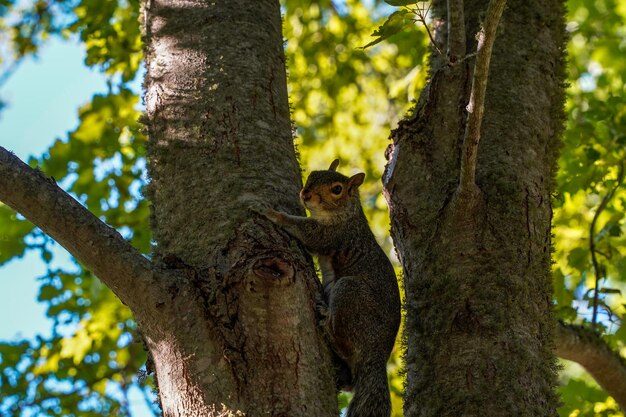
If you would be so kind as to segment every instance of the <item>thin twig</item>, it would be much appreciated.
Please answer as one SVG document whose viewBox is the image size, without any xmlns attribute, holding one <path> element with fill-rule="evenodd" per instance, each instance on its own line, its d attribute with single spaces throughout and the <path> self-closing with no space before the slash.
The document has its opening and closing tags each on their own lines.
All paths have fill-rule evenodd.
<svg viewBox="0 0 626 417">
<path fill-rule="evenodd" d="M 609 260 L 612 258 L 612 253 L 605 253 L 601 251 L 596 248 L 595 247 L 595 252 L 600 255 Z M 610 252 L 610 248 L 609 247 L 609 252 Z"/>
<path fill-rule="evenodd" d="M 411 20 L 415 23 L 421 23 L 424 27 L 426 31 L 429 38 L 430 42 L 440 56 L 443 56 L 443 53 L 437 44 L 428 25 L 426 21 L 426 17 L 430 10 L 431 2 L 419 2 L 419 1 L 415 3 L 414 9 L 409 6 L 405 6 L 407 10 L 414 14 L 417 18 Z M 423 3 L 424 5 L 423 7 L 419 7 L 419 3 Z"/>
<path fill-rule="evenodd" d="M 476 57 L 477 53 L 478 52 L 473 52 L 471 53 L 466 55 L 462 58 L 461 58 L 460 62 L 462 62 L 473 58 Z"/>
<path fill-rule="evenodd" d="M 480 131 L 484 110 L 485 95 L 492 51 L 498 25 L 507 0 L 492 0 L 489 5 L 483 28 L 477 35 L 478 39 L 476 62 L 474 70 L 470 100 L 467 108 L 468 114 L 461 160 L 461 167 L 459 188 L 461 192 L 473 190 L 475 186 L 475 177 L 477 153 L 480 136 Z"/>
<path fill-rule="evenodd" d="M 602 273 L 601 268 L 598 262 L 596 254 L 597 251 L 595 247 L 595 226 L 600 215 L 604 209 L 605 209 L 619 187 L 620 187 L 623 180 L 624 168 L 623 164 L 620 164 L 615 186 L 609 190 L 600 203 L 595 213 L 590 226 L 589 241 L 589 245 L 595 276 L 595 282 L 593 302 L 592 325 L 595 329 L 597 322 L 597 314 L 599 298 L 599 283 Z"/>
<path fill-rule="evenodd" d="M 415 13 L 417 17 L 416 22 L 422 23 L 427 33 L 431 43 L 438 53 L 439 55 L 443 55 L 442 51 L 441 50 L 438 46 L 433 36 L 425 19 L 425 15 L 423 14 L 421 10 L 417 10 L 413 13 Z"/>
</svg>

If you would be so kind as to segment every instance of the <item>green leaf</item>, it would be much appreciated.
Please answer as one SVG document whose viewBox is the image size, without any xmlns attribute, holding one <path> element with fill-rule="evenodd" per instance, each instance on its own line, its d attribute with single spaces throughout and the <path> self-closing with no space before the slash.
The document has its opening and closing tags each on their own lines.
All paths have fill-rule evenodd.
<svg viewBox="0 0 626 417">
<path fill-rule="evenodd" d="M 595 416 L 594 409 L 594 403 L 600 403 L 606 401 L 608 394 L 594 384 L 581 379 L 571 379 L 558 389 L 564 404 L 559 410 L 559 415 L 563 417 L 575 415 Z"/>
<path fill-rule="evenodd" d="M 413 23 L 413 20 L 409 16 L 412 14 L 407 10 L 400 10 L 391 14 L 388 18 L 377 30 L 372 33 L 372 36 L 379 37 L 362 48 L 364 49 L 377 44 L 386 39 L 402 31 L 404 28 Z"/>
<path fill-rule="evenodd" d="M 588 266 L 589 262 L 589 251 L 585 248 L 586 249 L 580 248 L 574 248 L 570 253 L 567 258 L 569 265 L 577 270 L 581 271 L 585 270 Z"/>
<path fill-rule="evenodd" d="M 601 155 L 597 150 L 592 147 L 588 147 L 586 150 L 586 156 L 588 161 L 593 162 L 598 161 L 596 160 L 600 159 Z"/>
<path fill-rule="evenodd" d="M 621 227 L 617 224 L 611 224 L 608 230 L 610 236 L 614 237 L 618 237 L 621 236 L 622 232 L 622 231 Z"/>
<path fill-rule="evenodd" d="M 559 306 L 555 307 L 555 312 L 558 318 L 564 320 L 569 321 L 573 321 L 576 319 L 577 315 L 577 310 L 572 307 L 569 305 L 562 305 L 564 306 Z"/>
<path fill-rule="evenodd" d="M 56 285 L 43 285 L 40 289 L 38 297 L 38 301 L 49 301 L 59 296 L 63 291 L 63 290 L 58 289 Z"/>
<path fill-rule="evenodd" d="M 337 396 L 338 402 L 338 407 L 340 411 L 347 407 L 350 401 L 351 395 L 348 394 L 344 392 L 342 392 Z"/>
<path fill-rule="evenodd" d="M 384 0 L 385 2 L 386 3 L 392 6 L 397 6 L 395 7 L 404 6 L 415 4 L 419 2 L 415 0 Z"/>
<path fill-rule="evenodd" d="M 52 259 L 52 254 L 49 250 L 45 249 L 43 249 L 41 253 L 42 259 L 45 261 L 43 262 L 49 263 Z"/>
</svg>

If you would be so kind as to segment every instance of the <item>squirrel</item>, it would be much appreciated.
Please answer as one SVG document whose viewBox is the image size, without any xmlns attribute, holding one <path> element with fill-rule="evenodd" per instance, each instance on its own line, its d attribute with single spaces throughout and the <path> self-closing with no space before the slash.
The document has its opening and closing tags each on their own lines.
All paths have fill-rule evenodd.
<svg viewBox="0 0 626 417">
<path fill-rule="evenodd" d="M 349 373 L 338 370 L 338 388 L 346 390 L 353 389 L 354 395 L 347 412 L 347 417 L 390 417 L 391 405 L 386 370 L 386 364 L 392 350 L 399 327 L 401 316 L 401 304 L 397 280 L 393 266 L 373 235 L 361 206 L 358 189 L 366 175 L 361 172 L 349 178 L 335 171 L 340 161 L 336 158 L 327 170 L 311 172 L 300 194 L 301 203 L 311 212 L 310 217 L 296 216 L 266 208 L 262 214 L 302 243 L 309 251 L 318 256 L 322 279 L 323 294 L 317 308 L 321 318 L 319 323 L 327 337 L 335 354 L 349 366 Z"/>
</svg>

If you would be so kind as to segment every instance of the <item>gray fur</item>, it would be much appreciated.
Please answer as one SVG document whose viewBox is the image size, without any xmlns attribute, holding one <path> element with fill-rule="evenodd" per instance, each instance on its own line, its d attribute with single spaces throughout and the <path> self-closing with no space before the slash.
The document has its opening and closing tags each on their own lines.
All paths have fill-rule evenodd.
<svg viewBox="0 0 626 417">
<path fill-rule="evenodd" d="M 391 412 L 390 398 L 386 373 L 386 364 L 394 344 L 400 322 L 400 298 L 395 272 L 389 260 L 371 232 L 359 200 L 358 187 L 363 178 L 362 173 L 350 178 L 331 170 L 312 172 L 302 192 L 329 196 L 328 187 L 339 182 L 345 187 L 348 198 L 335 207 L 322 213 L 311 209 L 312 217 L 293 216 L 271 210 L 266 212 L 266 216 L 279 225 L 319 257 L 325 298 L 319 309 L 323 317 L 321 323 L 337 355 L 346 362 L 351 371 L 354 396 L 348 410 L 348 417 L 389 417 Z"/>
</svg>

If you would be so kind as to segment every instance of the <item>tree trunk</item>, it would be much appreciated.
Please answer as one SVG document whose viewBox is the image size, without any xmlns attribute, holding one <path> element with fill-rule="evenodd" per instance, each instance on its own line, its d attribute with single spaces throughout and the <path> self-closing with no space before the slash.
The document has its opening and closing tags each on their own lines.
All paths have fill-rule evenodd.
<svg viewBox="0 0 626 417">
<path fill-rule="evenodd" d="M 405 399 L 405 416 L 554 416 L 558 400 L 554 392 L 556 366 L 553 350 L 554 320 L 551 313 L 550 245 L 551 195 L 563 120 L 564 40 L 564 9 L 562 1 L 509 1 L 500 24 L 492 56 L 476 171 L 476 189 L 470 193 L 458 193 L 460 158 L 472 77 L 473 59 L 462 60 L 464 53 L 476 51 L 476 38 L 488 1 L 465 1 L 464 18 L 452 0 L 449 20 L 444 1 L 433 2 L 438 43 L 445 45 L 449 32 L 451 57 L 432 57 L 431 80 L 415 109 L 392 134 L 393 141 L 388 150 L 388 163 L 383 180 L 391 211 L 393 238 L 403 265 L 406 302 L 407 381 Z"/>
<path fill-rule="evenodd" d="M 168 296 L 158 307 L 160 316 L 140 323 L 154 361 L 164 416 L 237 415 L 238 411 L 250 416 L 335 416 L 337 407 L 328 350 L 318 333 L 315 321 L 313 297 L 319 285 L 309 257 L 285 235 L 249 209 L 265 205 L 293 213 L 303 212 L 296 199 L 301 181 L 291 135 L 279 2 L 274 0 L 239 1 L 147 0 L 144 10 L 147 75 L 145 81 L 146 122 L 150 139 L 148 151 L 155 265 L 178 276 L 169 283 Z"/>
</svg>

